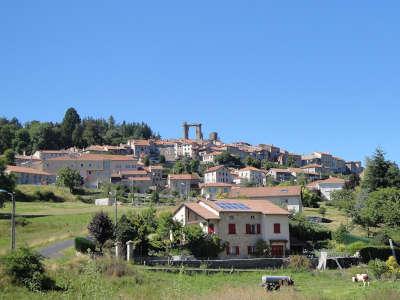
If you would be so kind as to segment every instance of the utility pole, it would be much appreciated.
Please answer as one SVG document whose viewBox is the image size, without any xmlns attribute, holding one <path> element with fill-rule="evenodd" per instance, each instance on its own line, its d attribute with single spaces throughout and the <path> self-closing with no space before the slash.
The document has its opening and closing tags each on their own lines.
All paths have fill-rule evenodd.
<svg viewBox="0 0 400 300">
<path fill-rule="evenodd" d="M 12 223 L 11 235 L 12 237 L 11 246 L 11 250 L 14 251 L 16 247 L 16 232 L 15 215 L 16 209 L 15 198 L 15 194 L 13 193 L 11 193 L 12 205 L 11 223 Z"/>
<path fill-rule="evenodd" d="M 9 192 L 5 190 L 1 189 L 0 188 L 0 193 L 4 193 L 7 194 L 11 197 L 12 203 L 11 222 L 11 250 L 14 251 L 16 247 L 16 238 L 15 219 L 16 206 L 15 201 L 15 195 L 13 192 Z"/>
</svg>

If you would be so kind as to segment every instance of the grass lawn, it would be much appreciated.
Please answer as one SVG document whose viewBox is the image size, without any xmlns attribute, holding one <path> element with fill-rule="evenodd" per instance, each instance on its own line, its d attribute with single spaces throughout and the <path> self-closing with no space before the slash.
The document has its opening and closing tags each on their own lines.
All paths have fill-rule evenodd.
<svg viewBox="0 0 400 300">
<path fill-rule="evenodd" d="M 120 277 L 115 276 L 115 273 L 105 272 L 96 272 L 94 267 L 83 267 L 82 258 L 72 258 L 71 262 L 62 264 L 48 263 L 49 275 L 54 278 L 59 286 L 67 289 L 61 292 L 33 293 L 22 287 L 17 287 L 7 284 L 6 279 L 0 280 L 0 290 L 3 290 L 0 299 L 195 299 L 219 299 L 223 300 L 248 299 L 386 299 L 400 299 L 400 283 L 391 281 L 372 281 L 371 286 L 364 288 L 359 284 L 351 282 L 351 275 L 357 272 L 361 272 L 360 268 L 345 271 L 329 270 L 322 272 L 310 271 L 296 272 L 288 269 L 270 270 L 230 274 L 224 273 L 218 273 L 211 275 L 200 273 L 195 274 L 155 272 L 146 270 L 139 266 L 129 266 L 130 272 Z M 291 275 L 295 282 L 295 286 L 267 294 L 260 286 L 261 276 L 266 274 L 275 275 Z M 113 265 L 112 261 L 109 266 Z"/>
<path fill-rule="evenodd" d="M 326 206 L 326 212 L 324 217 L 332 221 L 331 223 L 321 223 L 321 225 L 326 227 L 332 231 L 334 231 L 341 225 L 339 224 L 349 225 L 349 230 L 350 234 L 346 238 L 344 242 L 345 244 L 349 244 L 357 241 L 361 241 L 367 243 L 369 242 L 369 238 L 367 238 L 367 232 L 360 226 L 351 224 L 351 220 L 345 215 L 345 213 L 332 206 Z M 318 216 L 322 217 L 322 215 L 318 212 L 318 208 L 312 208 L 304 207 L 303 214 L 306 216 Z"/>
<path fill-rule="evenodd" d="M 38 202 L 17 202 L 16 207 L 17 221 L 22 217 L 27 221 L 26 225 L 17 224 L 16 231 L 17 241 L 17 246 L 28 245 L 32 247 L 41 247 L 52 242 L 70 238 L 88 233 L 86 228 L 93 214 L 101 210 L 108 212 L 110 217 L 114 218 L 114 207 L 101 207 L 80 202 L 66 202 L 60 203 Z M 11 210 L 11 206 L 8 202 L 4 208 L 0 210 L 0 255 L 8 251 L 10 243 L 10 223 L 9 214 Z M 137 209 L 126 205 L 117 207 L 119 214 Z"/>
</svg>

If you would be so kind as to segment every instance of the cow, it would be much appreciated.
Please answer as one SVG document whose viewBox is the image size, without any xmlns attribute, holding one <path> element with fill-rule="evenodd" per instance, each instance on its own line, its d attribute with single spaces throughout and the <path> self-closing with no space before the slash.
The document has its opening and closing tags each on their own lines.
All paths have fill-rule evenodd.
<svg viewBox="0 0 400 300">
<path fill-rule="evenodd" d="M 368 274 L 364 274 L 366 273 L 362 274 L 356 274 L 356 275 L 352 277 L 352 281 L 355 282 L 363 282 L 363 283 L 364 288 L 367 284 L 369 287 L 370 283 L 370 282 Z"/>
</svg>

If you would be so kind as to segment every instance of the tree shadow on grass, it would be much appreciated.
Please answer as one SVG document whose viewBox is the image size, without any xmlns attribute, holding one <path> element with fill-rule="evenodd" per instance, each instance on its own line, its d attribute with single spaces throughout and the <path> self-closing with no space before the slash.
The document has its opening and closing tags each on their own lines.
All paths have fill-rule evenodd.
<svg viewBox="0 0 400 300">
<path fill-rule="evenodd" d="M 51 215 L 45 214 L 16 214 L 16 218 L 21 218 L 19 217 L 28 218 L 34 218 L 50 216 Z M 0 213 L 0 220 L 6 220 L 11 219 L 11 213 Z"/>
</svg>

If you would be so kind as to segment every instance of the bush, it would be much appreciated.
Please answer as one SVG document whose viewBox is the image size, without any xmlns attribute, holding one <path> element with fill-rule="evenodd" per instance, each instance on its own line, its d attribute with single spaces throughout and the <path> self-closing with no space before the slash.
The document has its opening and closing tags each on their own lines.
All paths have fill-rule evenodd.
<svg viewBox="0 0 400 300">
<path fill-rule="evenodd" d="M 14 284 L 22 285 L 33 291 L 48 290 L 54 288 L 55 284 L 53 280 L 46 276 L 45 273 L 44 267 L 42 262 L 43 258 L 40 254 L 26 247 L 23 247 L 7 255 L 4 259 L 5 272 L 11 279 Z"/>
<path fill-rule="evenodd" d="M 345 239 L 347 234 L 349 233 L 345 225 L 341 224 L 340 225 L 337 229 L 333 234 L 333 238 L 336 242 L 341 243 L 343 243 Z"/>
<path fill-rule="evenodd" d="M 329 239 L 331 238 L 331 232 L 327 229 L 317 224 L 307 221 L 304 216 L 297 214 L 291 218 L 289 225 L 290 229 L 290 235 L 302 241 L 315 241 L 313 242 Z"/>
<path fill-rule="evenodd" d="M 293 255 L 289 257 L 289 267 L 297 271 L 308 270 L 311 268 L 311 262 L 306 256 L 300 255 Z"/>
<path fill-rule="evenodd" d="M 318 210 L 319 214 L 320 214 L 324 216 L 326 213 L 326 207 L 322 206 L 321 207 L 320 206 Z"/>
<path fill-rule="evenodd" d="M 400 266 L 397 261 L 395 257 L 394 256 L 390 256 L 388 260 L 386 262 L 386 266 L 387 266 L 390 273 L 395 276 L 396 279 L 400 277 Z"/>
<path fill-rule="evenodd" d="M 381 278 L 383 274 L 387 273 L 389 270 L 385 262 L 378 259 L 373 259 L 375 260 L 371 260 L 368 264 L 368 268 L 375 277 L 375 278 L 379 279 Z"/>
<path fill-rule="evenodd" d="M 361 241 L 357 241 L 352 243 L 347 246 L 347 251 L 352 254 L 356 253 L 356 252 L 361 250 L 361 249 L 366 247 L 367 246 L 366 243 L 365 243 Z"/>
<path fill-rule="evenodd" d="M 75 250 L 82 253 L 87 253 L 89 249 L 92 252 L 94 252 L 96 247 L 94 242 L 86 238 L 82 237 L 76 237 L 74 242 L 75 246 Z"/>
<path fill-rule="evenodd" d="M 360 256 L 363 263 L 367 263 L 371 260 L 378 259 L 385 261 L 392 255 L 392 251 L 390 247 L 384 246 L 380 247 L 367 247 L 360 249 Z M 396 256 L 400 258 L 400 250 L 399 248 L 395 248 Z"/>
</svg>

